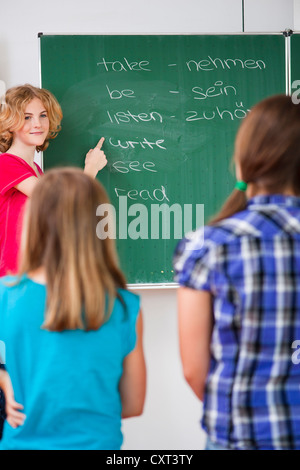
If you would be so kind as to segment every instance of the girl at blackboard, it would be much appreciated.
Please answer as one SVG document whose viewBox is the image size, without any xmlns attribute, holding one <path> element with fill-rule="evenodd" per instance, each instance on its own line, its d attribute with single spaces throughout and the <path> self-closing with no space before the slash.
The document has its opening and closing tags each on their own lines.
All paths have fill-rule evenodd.
<svg viewBox="0 0 300 470">
<path fill-rule="evenodd" d="M 106 193 L 98 181 L 86 175 L 79 168 L 49 170 L 37 184 L 28 205 L 24 223 L 19 276 L 6 276 L 0 282 L 0 337 L 6 346 L 6 362 L 7 372 L 2 371 L 2 384 L 7 394 L 6 398 L 9 405 L 0 449 L 119 449 L 122 443 L 121 418 L 139 415 L 142 411 L 145 397 L 145 365 L 142 341 L 142 321 L 138 296 L 128 291 L 123 274 L 119 269 L 113 240 L 100 233 L 96 213 L 99 204 L 109 204 Z"/>
<path fill-rule="evenodd" d="M 0 277 L 8 273 L 15 273 L 17 269 L 17 264 L 24 205 L 28 197 L 30 197 L 38 179 L 42 174 L 42 170 L 34 161 L 35 151 L 44 151 L 49 146 L 49 140 L 55 138 L 59 131 L 62 117 L 62 111 L 56 99 L 49 91 L 28 85 L 11 88 L 7 91 L 3 102 L 0 108 L 0 152 L 4 152 L 0 156 Z M 89 151 L 86 157 L 85 167 L 84 171 L 94 177 L 106 165 L 106 158 L 101 148 L 103 140 L 102 138 L 95 149 Z M 0 438 L 1 438 L 3 421 L 1 417 L 3 413 L 2 398 L 0 389 Z"/>
<path fill-rule="evenodd" d="M 44 150 L 48 147 L 50 139 L 54 139 L 60 130 L 60 124 L 62 117 L 62 111 L 55 97 L 47 90 L 34 87 L 30 85 L 13 87 L 6 92 L 5 100 L 0 109 L 0 152 L 4 152 L 0 156 L 0 277 L 10 272 L 15 273 L 17 269 L 17 255 L 19 246 L 23 208 L 27 198 L 30 197 L 38 179 L 42 174 L 42 170 L 34 161 L 35 151 L 39 152 Z M 106 158 L 101 148 L 103 140 L 102 138 L 95 149 L 88 152 L 84 171 L 94 177 L 106 165 Z"/>
<path fill-rule="evenodd" d="M 202 424 L 208 436 L 207 449 L 300 449 L 300 368 L 293 349 L 300 337 L 300 104 L 294 104 L 289 96 L 277 95 L 266 99 L 256 105 L 243 121 L 236 137 L 234 159 L 238 184 L 218 215 L 209 224 L 178 244 L 174 259 L 176 278 L 180 285 L 178 293 L 179 328 L 181 355 L 184 373 L 187 381 L 199 399 L 204 401 Z"/>
</svg>

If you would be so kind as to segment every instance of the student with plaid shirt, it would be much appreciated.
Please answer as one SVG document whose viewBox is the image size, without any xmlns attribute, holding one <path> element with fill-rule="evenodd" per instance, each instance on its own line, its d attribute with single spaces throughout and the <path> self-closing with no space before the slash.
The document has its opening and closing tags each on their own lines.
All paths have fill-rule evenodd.
<svg viewBox="0 0 300 470">
<path fill-rule="evenodd" d="M 300 449 L 300 365 L 293 361 L 294 341 L 300 340 L 300 105 L 294 104 L 289 96 L 277 95 L 259 102 L 242 122 L 236 138 L 234 157 L 238 184 L 218 215 L 205 227 L 185 237 L 178 245 L 174 256 L 175 280 L 179 282 L 178 298 L 179 332 L 181 356 L 185 378 L 203 404 L 202 425 L 208 436 L 207 449 L 283 449 Z"/>
</svg>

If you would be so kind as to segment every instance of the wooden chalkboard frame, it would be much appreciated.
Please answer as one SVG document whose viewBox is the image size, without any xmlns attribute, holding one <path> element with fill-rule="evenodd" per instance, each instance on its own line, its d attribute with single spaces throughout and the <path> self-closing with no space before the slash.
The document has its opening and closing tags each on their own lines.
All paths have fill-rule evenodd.
<svg viewBox="0 0 300 470">
<path fill-rule="evenodd" d="M 165 33 L 160 34 L 156 33 L 133 33 L 121 34 L 111 33 L 107 34 L 83 33 L 38 33 L 39 40 L 45 36 L 74 36 L 78 37 L 83 36 L 104 36 L 108 37 L 121 36 L 127 37 L 146 36 L 154 36 L 152 37 L 161 36 L 165 37 L 172 36 L 187 36 L 185 37 L 194 36 L 219 37 L 250 36 L 284 36 L 285 40 L 285 88 L 287 95 L 290 90 L 290 37 L 291 33 L 290 29 L 285 31 L 272 33 L 243 33 L 239 32 L 233 33 L 219 33 L 199 34 L 185 33 L 187 34 Z M 129 287 L 136 289 L 154 289 L 177 288 L 177 283 L 167 281 L 165 282 L 129 282 Z M 40 86 L 42 86 L 42 71 L 41 48 L 41 41 L 39 41 L 39 45 L 40 53 L 39 51 L 40 63 Z M 44 169 L 44 157 L 42 154 L 42 166 Z"/>
</svg>

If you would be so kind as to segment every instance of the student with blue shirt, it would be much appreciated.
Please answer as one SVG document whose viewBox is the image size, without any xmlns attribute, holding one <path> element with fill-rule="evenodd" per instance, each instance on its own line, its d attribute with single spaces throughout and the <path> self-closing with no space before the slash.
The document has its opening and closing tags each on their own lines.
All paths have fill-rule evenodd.
<svg viewBox="0 0 300 470">
<path fill-rule="evenodd" d="M 255 106 L 243 121 L 236 137 L 234 157 L 238 184 L 218 215 L 205 227 L 184 238 L 178 245 L 174 257 L 176 279 L 179 283 L 178 298 L 180 348 L 184 375 L 191 388 L 203 403 L 202 425 L 208 436 L 207 449 L 284 450 L 300 449 L 300 366 L 292 360 L 294 340 L 300 340 L 300 104 L 294 104 L 290 96 L 276 95 L 263 100 Z"/>
<path fill-rule="evenodd" d="M 0 384 L 5 393 L 7 417 L 0 449 L 84 450 L 89 449 L 120 449 L 122 444 L 121 419 L 141 414 L 144 406 L 146 374 L 142 340 L 142 322 L 139 297 L 126 289 L 126 281 L 118 265 L 113 239 L 109 239 L 96 214 L 97 208 L 101 203 L 108 207 L 109 201 L 103 187 L 95 180 L 77 168 L 49 170 L 36 185 L 26 210 L 22 242 L 20 271 L 18 276 L 6 276 L 0 280 L 0 339 L 6 343 L 6 371 L 0 371 Z"/>
<path fill-rule="evenodd" d="M 0 102 L 0 277 L 9 274 L 15 274 L 18 269 L 18 257 L 24 208 L 27 200 L 31 195 L 37 181 L 43 174 L 43 170 L 34 162 L 35 152 L 47 150 L 50 140 L 55 138 L 61 129 L 62 111 L 60 105 L 50 91 L 27 84 L 10 88 Z M 106 156 L 101 149 L 104 139 L 102 137 L 95 148 L 86 153 L 84 172 L 94 178 L 107 163 Z M 1 439 L 3 423 L 5 418 L 3 394 L 0 388 L 0 439 Z M 0 370 L 4 366 L 0 362 Z"/>
</svg>

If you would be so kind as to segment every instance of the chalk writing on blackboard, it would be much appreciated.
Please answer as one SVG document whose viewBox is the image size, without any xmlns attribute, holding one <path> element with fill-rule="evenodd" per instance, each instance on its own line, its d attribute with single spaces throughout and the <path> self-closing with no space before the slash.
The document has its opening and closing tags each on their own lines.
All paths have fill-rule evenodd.
<svg viewBox="0 0 300 470">
<path fill-rule="evenodd" d="M 138 62 L 132 61 L 134 62 L 130 62 L 124 57 L 123 61 L 108 61 L 104 58 L 102 58 L 102 61 L 97 63 L 97 66 L 103 66 L 103 67 L 107 72 L 111 71 L 115 72 L 119 72 L 126 71 L 124 72 L 133 71 L 152 71 L 148 68 L 149 64 L 149 61 L 142 60 Z"/>
<path fill-rule="evenodd" d="M 113 168 L 117 171 L 121 173 L 127 173 L 131 170 L 132 171 L 138 171 L 136 172 L 143 171 L 143 170 L 153 172 L 157 172 L 155 168 L 155 163 L 154 163 L 150 161 L 146 161 L 142 163 L 138 161 L 117 161 L 112 164 Z"/>
<path fill-rule="evenodd" d="M 153 150 L 158 148 L 159 149 L 166 150 L 166 147 L 163 146 L 164 140 L 160 139 L 155 142 L 153 142 L 149 141 L 145 136 L 144 139 L 140 141 L 122 141 L 119 139 L 109 138 L 109 144 L 113 147 L 118 147 L 124 149 L 133 148 L 139 147 L 143 149 L 149 149 Z"/>
<path fill-rule="evenodd" d="M 239 88 L 237 83 L 216 80 L 207 86 L 203 86 L 197 78 L 198 83 L 188 89 L 177 87 L 169 89 L 169 94 L 180 100 L 181 95 L 189 95 L 195 103 L 211 102 L 221 96 L 229 100 L 234 99 L 233 103 L 229 102 L 228 106 L 217 104 L 207 109 L 202 106 L 198 109 L 186 109 L 183 118 L 187 124 L 197 122 L 218 120 L 231 121 L 243 119 L 250 110 L 244 106 L 243 101 L 239 101 Z M 170 116 L 164 115 L 156 110 L 144 110 L 134 111 L 129 108 L 129 102 L 141 100 L 141 96 L 145 91 L 145 87 L 135 90 L 134 86 L 118 88 L 106 79 L 105 88 L 110 103 L 119 104 L 119 108 L 107 109 L 106 114 L 110 124 L 122 128 L 127 125 L 130 130 L 133 123 L 143 127 L 143 124 L 156 123 L 162 125 L 170 119 L 176 119 L 176 115 L 170 114 Z M 199 60 L 191 59 L 184 63 L 188 73 L 208 72 L 216 69 L 229 70 L 233 68 L 266 70 L 266 63 L 260 59 L 227 59 L 213 58 L 209 55 Z M 103 58 L 97 64 L 99 72 L 104 74 L 108 77 L 121 72 L 133 72 L 149 74 L 155 68 L 155 64 L 149 60 L 124 57 L 120 60 Z M 119 138 L 116 136 L 108 138 L 107 142 L 112 148 L 124 151 L 137 149 L 148 151 L 166 151 L 168 147 L 165 138 L 150 139 L 145 136 L 139 136 L 139 138 Z M 143 201 L 170 202 L 163 183 L 160 188 L 148 189 L 114 187 L 116 198 L 125 197 L 132 201 L 138 200 Z M 123 158 L 110 163 L 110 171 L 124 175 L 134 172 L 160 173 L 154 161 L 127 160 Z M 176 72 L 178 65 L 174 63 L 168 63 L 167 67 L 173 67 Z M 126 102 L 125 109 L 120 108 Z"/>
<path fill-rule="evenodd" d="M 199 111 L 187 111 L 187 115 L 186 120 L 188 122 L 204 120 L 209 120 L 218 119 L 222 120 L 226 119 L 228 120 L 243 119 L 247 114 L 250 110 L 244 108 L 243 102 L 236 102 L 231 110 L 217 106 L 212 110 L 207 111 L 203 110 Z"/>
<path fill-rule="evenodd" d="M 213 86 L 209 86 L 206 90 L 199 86 L 194 86 L 192 89 L 192 93 L 194 94 L 193 98 L 197 100 L 204 100 L 210 98 L 214 98 L 224 94 L 225 95 L 227 96 L 231 94 L 236 95 L 237 95 L 237 88 L 232 85 L 226 85 L 221 81 L 216 81 Z"/>
<path fill-rule="evenodd" d="M 161 114 L 157 112 L 153 112 L 147 113 L 143 112 L 138 114 L 133 113 L 129 110 L 124 111 L 118 111 L 115 113 L 111 113 L 107 110 L 107 114 L 111 122 L 111 123 L 115 123 L 119 124 L 122 123 L 143 122 L 154 121 L 163 122 L 163 118 Z"/>
<path fill-rule="evenodd" d="M 195 216 L 200 203 L 205 207 L 205 223 L 214 214 L 231 191 L 235 181 L 233 169 L 230 165 L 234 140 L 239 124 L 256 102 L 272 94 L 286 92 L 285 38 L 281 35 L 244 35 L 76 35 L 41 36 L 41 61 L 42 85 L 53 92 L 61 104 L 64 112 L 63 131 L 47 150 L 46 168 L 63 164 L 82 165 L 86 149 L 94 144 L 101 135 L 105 137 L 105 151 L 108 157 L 108 164 L 98 177 L 108 192 L 115 214 L 117 244 L 121 263 L 130 283 L 171 282 L 173 277 L 171 260 L 176 238 L 204 223 Z"/>
<path fill-rule="evenodd" d="M 231 69 L 235 67 L 242 69 L 258 69 L 262 70 L 266 68 L 266 65 L 264 61 L 259 59 L 248 59 L 244 60 L 237 58 L 233 59 L 231 58 L 227 59 L 213 58 L 208 55 L 206 59 L 194 60 L 190 60 L 185 63 L 189 71 L 197 70 L 197 72 L 204 71 L 213 71 L 217 69 Z"/>
</svg>

